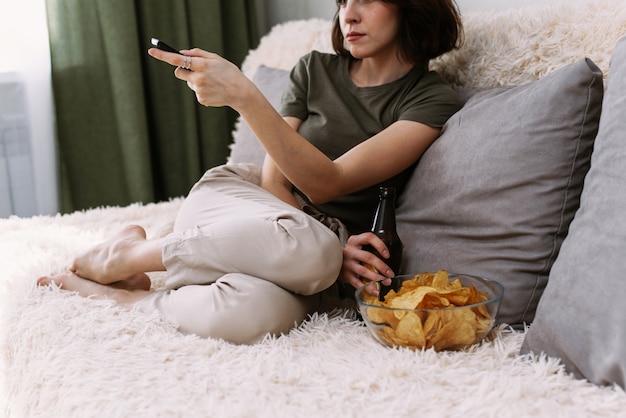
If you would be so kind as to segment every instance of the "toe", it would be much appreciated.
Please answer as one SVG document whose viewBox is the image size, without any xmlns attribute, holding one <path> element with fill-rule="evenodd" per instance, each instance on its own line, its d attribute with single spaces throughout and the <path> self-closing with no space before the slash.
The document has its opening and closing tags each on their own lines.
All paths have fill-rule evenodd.
<svg viewBox="0 0 626 418">
<path fill-rule="evenodd" d="M 52 280 L 50 277 L 44 276 L 37 279 L 37 285 L 41 286 L 45 286 L 49 285 L 52 281 Z"/>
</svg>

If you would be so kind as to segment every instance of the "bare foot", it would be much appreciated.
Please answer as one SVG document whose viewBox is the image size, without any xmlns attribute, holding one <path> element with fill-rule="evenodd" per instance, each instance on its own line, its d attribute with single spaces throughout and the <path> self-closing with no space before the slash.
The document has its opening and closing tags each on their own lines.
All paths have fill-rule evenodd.
<svg viewBox="0 0 626 418">
<path fill-rule="evenodd" d="M 72 272 L 66 272 L 51 277 L 47 276 L 39 278 L 36 283 L 40 286 L 45 286 L 54 284 L 65 290 L 78 292 L 78 294 L 84 297 L 92 297 L 96 299 L 106 299 L 113 300 L 122 305 L 131 306 L 138 301 L 150 294 L 150 292 L 142 289 L 127 290 L 97 283 L 79 276 Z"/>
<path fill-rule="evenodd" d="M 151 286 L 151 281 L 148 275 L 144 273 L 140 273 L 130 277 L 127 279 L 112 283 L 109 286 L 119 289 L 134 290 L 150 290 Z"/>
<path fill-rule="evenodd" d="M 109 284 L 128 279 L 140 273 L 159 270 L 164 270 L 161 260 L 161 251 L 159 242 L 146 240 L 146 232 L 141 226 L 132 225 L 127 227 L 111 238 L 85 252 L 77 257 L 73 262 L 70 270 L 81 278 L 85 278 L 103 284 Z"/>
</svg>

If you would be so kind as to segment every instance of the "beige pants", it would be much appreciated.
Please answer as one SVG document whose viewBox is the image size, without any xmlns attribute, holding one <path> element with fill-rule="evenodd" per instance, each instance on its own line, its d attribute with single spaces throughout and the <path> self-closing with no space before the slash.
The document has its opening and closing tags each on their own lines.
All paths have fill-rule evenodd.
<svg viewBox="0 0 626 418">
<path fill-rule="evenodd" d="M 142 309 L 158 309 L 167 320 L 176 324 L 181 332 L 222 339 L 235 343 L 255 343 L 269 333 L 275 334 L 286 333 L 319 307 L 321 291 L 330 287 L 337 278 L 342 262 L 342 249 L 338 237 L 321 223 L 303 212 L 285 203 L 258 186 L 260 168 L 252 165 L 226 165 L 209 170 L 192 189 L 180 210 L 172 234 L 168 236 L 162 250 L 163 262 L 167 270 L 166 290 L 157 291 L 140 303 Z"/>
</svg>

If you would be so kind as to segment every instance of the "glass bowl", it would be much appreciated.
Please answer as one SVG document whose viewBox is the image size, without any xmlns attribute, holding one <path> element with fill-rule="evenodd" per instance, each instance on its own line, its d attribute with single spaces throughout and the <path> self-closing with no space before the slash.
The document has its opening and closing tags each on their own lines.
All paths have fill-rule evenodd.
<svg viewBox="0 0 626 418">
<path fill-rule="evenodd" d="M 499 282 L 465 274 L 448 274 L 444 271 L 447 277 L 442 276 L 440 284 L 445 283 L 450 288 L 437 290 L 432 287 L 412 290 L 411 295 L 406 295 L 387 302 L 389 306 L 380 306 L 377 298 L 366 291 L 372 287 L 380 289 L 382 280 L 371 282 L 362 286 L 355 291 L 355 297 L 362 317 L 368 329 L 376 340 L 387 347 L 404 347 L 416 350 L 433 348 L 435 351 L 464 349 L 482 340 L 494 326 L 504 291 L 504 287 Z M 391 279 L 391 288 L 400 290 L 402 286 L 417 288 L 416 275 L 401 275 Z M 429 307 L 445 305 L 444 298 L 450 305 L 446 307 Z M 418 305 L 413 304 L 417 300 L 422 300 Z M 420 273 L 422 277 L 432 273 Z M 387 296 L 392 296 L 396 293 L 392 291 Z M 464 295 L 470 295 L 468 299 L 464 299 Z M 457 290 L 451 290 L 455 285 Z M 415 306 L 430 306 L 417 308 Z M 459 287 L 466 289 L 459 291 Z"/>
</svg>

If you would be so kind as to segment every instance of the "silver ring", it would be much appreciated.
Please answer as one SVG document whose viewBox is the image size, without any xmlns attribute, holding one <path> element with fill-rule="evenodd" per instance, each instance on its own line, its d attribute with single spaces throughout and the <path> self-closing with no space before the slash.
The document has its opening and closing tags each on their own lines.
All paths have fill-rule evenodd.
<svg viewBox="0 0 626 418">
<path fill-rule="evenodd" d="M 182 66 L 183 69 L 187 70 L 191 70 L 192 61 L 192 57 L 186 56 L 184 56 L 184 62 Z"/>
</svg>

